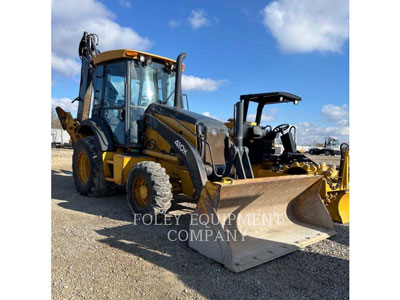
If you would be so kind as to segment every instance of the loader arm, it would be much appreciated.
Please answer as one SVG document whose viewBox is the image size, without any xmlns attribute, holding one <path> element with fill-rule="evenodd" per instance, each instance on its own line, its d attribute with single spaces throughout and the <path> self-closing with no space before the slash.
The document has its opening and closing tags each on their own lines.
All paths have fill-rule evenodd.
<svg viewBox="0 0 400 300">
<path fill-rule="evenodd" d="M 340 189 L 343 190 L 348 190 L 349 180 L 349 148 L 347 144 L 342 144 L 341 147 L 341 161 L 339 171 Z"/>
<path fill-rule="evenodd" d="M 340 148 L 341 154 L 341 160 L 338 175 L 338 179 L 336 183 L 329 181 L 325 180 L 325 184 L 321 190 L 321 195 L 325 196 L 329 196 L 327 203 L 327 208 L 333 220 L 342 223 L 349 223 L 349 148 L 347 144 L 343 143 Z"/>
<path fill-rule="evenodd" d="M 338 179 L 335 185 L 331 182 L 328 183 L 330 188 L 334 191 L 337 190 L 348 192 L 349 178 L 349 148 L 347 144 L 346 143 L 342 143 L 340 147 L 341 157 L 341 158 L 338 175 Z"/>
</svg>

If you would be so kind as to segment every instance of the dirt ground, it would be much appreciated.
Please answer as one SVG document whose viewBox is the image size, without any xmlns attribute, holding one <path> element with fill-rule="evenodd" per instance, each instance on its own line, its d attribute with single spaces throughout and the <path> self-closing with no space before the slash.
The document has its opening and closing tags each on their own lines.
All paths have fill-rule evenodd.
<svg viewBox="0 0 400 300">
<path fill-rule="evenodd" d="M 349 295 L 349 226 L 335 224 L 336 235 L 321 242 L 241 273 L 232 273 L 219 264 L 191 250 L 182 242 L 170 242 L 166 235 L 170 229 L 187 228 L 188 222 L 180 222 L 179 226 L 133 224 L 133 219 L 123 193 L 103 198 L 94 198 L 81 196 L 74 187 L 71 169 L 72 149 L 52 149 L 52 299 L 246 299 L 347 299 Z M 182 220 L 186 220 L 195 205 L 183 199 L 177 199 L 170 210 L 174 213 L 183 215 Z M 339 156 L 332 157 L 316 156 L 318 162 L 328 158 L 331 163 L 339 164 Z"/>
</svg>

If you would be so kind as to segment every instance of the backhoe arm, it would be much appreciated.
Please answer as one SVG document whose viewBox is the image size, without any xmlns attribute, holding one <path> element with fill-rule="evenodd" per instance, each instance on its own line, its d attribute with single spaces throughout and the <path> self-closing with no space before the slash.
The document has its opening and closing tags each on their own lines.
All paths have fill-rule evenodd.
<svg viewBox="0 0 400 300">
<path fill-rule="evenodd" d="M 91 65 L 91 59 L 99 53 L 100 53 L 96 46 L 98 43 L 98 38 L 96 34 L 89 34 L 85 31 L 80 42 L 78 52 L 81 59 L 81 72 L 79 96 L 72 101 L 72 103 L 78 100 L 79 104 L 76 119 L 73 118 L 70 112 L 66 112 L 60 107 L 56 107 L 56 111 L 61 124 L 64 130 L 68 132 L 74 144 L 81 138 L 80 134 L 77 134 L 77 130 L 81 122 L 89 117 L 89 112 L 90 108 L 92 91 L 93 87 L 92 82 L 92 74 L 94 69 Z"/>
<path fill-rule="evenodd" d="M 97 48 L 98 39 L 97 35 L 84 32 L 81 41 L 79 45 L 79 55 L 81 59 L 81 76 L 80 83 L 79 96 L 73 100 L 75 101 L 79 101 L 78 111 L 77 112 L 77 120 L 80 121 L 87 119 L 89 117 L 89 113 L 92 91 L 93 88 L 92 83 L 92 74 L 95 69 L 91 65 L 91 59 L 101 52 Z"/>
</svg>

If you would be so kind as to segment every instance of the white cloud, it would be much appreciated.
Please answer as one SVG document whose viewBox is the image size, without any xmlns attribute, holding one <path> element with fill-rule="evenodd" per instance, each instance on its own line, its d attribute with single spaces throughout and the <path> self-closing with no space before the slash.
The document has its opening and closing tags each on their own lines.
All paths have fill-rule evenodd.
<svg viewBox="0 0 400 300">
<path fill-rule="evenodd" d="M 319 0 L 278 0 L 270 3 L 261 11 L 263 18 L 263 23 L 266 28 L 270 30 L 272 34 L 278 42 L 279 46 L 283 51 L 292 52 L 305 52 L 318 51 L 339 52 L 349 35 L 349 27 L 348 23 L 349 15 L 349 9 L 348 0 L 337 0 L 333 1 Z"/>
<path fill-rule="evenodd" d="M 182 20 L 173 19 L 168 22 L 169 27 L 173 29 L 178 27 L 179 25 L 180 27 L 181 21 Z"/>
<path fill-rule="evenodd" d="M 212 116 L 210 112 L 203 112 L 202 114 L 205 116 L 218 120 L 222 122 L 224 121 L 220 118 L 213 115 Z"/>
<path fill-rule="evenodd" d="M 210 21 L 207 15 L 204 10 L 200 9 L 195 9 L 197 10 L 192 10 L 190 15 L 188 18 L 188 20 L 191 26 L 194 30 L 196 30 L 204 26 L 206 26 L 210 25 Z"/>
<path fill-rule="evenodd" d="M 215 80 L 208 78 L 201 78 L 189 75 L 182 75 L 182 89 L 185 91 L 214 91 L 218 90 L 219 87 L 229 83 L 229 81 L 224 79 L 225 80 Z"/>
<path fill-rule="evenodd" d="M 349 126 L 338 126 L 326 127 L 322 126 L 312 123 L 306 122 L 296 124 L 297 128 L 297 133 L 298 145 L 314 145 L 315 142 L 324 143 L 325 137 L 329 136 L 333 136 L 339 139 L 340 142 L 348 142 L 349 138 Z"/>
<path fill-rule="evenodd" d="M 349 116 L 348 105 L 345 104 L 341 106 L 337 106 L 330 104 L 326 104 L 328 105 L 324 105 L 321 111 L 321 114 L 325 116 L 328 120 L 328 121 L 336 123 L 337 125 L 341 125 L 343 126 L 348 124 L 349 122 Z"/>
<path fill-rule="evenodd" d="M 269 109 L 264 113 L 261 116 L 261 123 L 268 122 L 270 122 L 274 120 L 275 118 L 276 112 L 277 114 L 278 109 L 274 108 L 273 109 Z M 256 117 L 256 114 L 248 114 L 247 119 L 247 121 L 252 122 L 254 122 Z"/>
<path fill-rule="evenodd" d="M 52 98 L 51 101 L 51 105 L 52 109 L 55 109 L 55 107 L 60 106 L 64 111 L 73 113 L 77 111 L 78 105 L 78 101 L 75 101 L 72 105 L 72 99 L 66 98 Z"/>
<path fill-rule="evenodd" d="M 77 60 L 70 58 L 62 58 L 53 53 L 51 63 L 52 67 L 52 71 L 61 73 L 66 76 L 69 77 L 79 74 L 81 66 L 80 65 Z"/>
<path fill-rule="evenodd" d="M 296 124 L 298 131 L 297 130 L 298 145 L 314 145 L 316 141 L 322 144 L 327 136 L 333 136 L 339 139 L 340 142 L 349 142 L 349 120 L 348 105 L 345 104 L 341 106 L 331 105 L 333 104 L 327 104 L 322 107 L 321 113 L 327 120 L 329 122 L 333 123 L 333 126 L 323 126 L 313 123 L 308 122 L 304 122 Z"/>
<path fill-rule="evenodd" d="M 131 28 L 121 26 L 115 22 L 115 15 L 103 4 L 99 1 L 93 0 L 71 0 L 67 1 L 57 0 L 52 0 L 52 72 L 69 77 L 79 76 L 81 64 L 78 55 L 78 45 L 84 31 L 97 34 L 99 38 L 99 47 L 101 51 L 122 48 L 128 48 L 142 50 L 148 50 L 152 44 L 150 40 L 141 36 Z M 222 85 L 227 83 L 227 80 L 216 80 L 183 75 L 182 85 L 184 90 L 189 91 L 215 91 Z M 196 29 L 209 24 L 208 18 L 203 10 L 193 10 L 190 20 L 192 27 Z M 178 26 L 182 20 L 170 20 L 170 26 Z M 121 0 L 119 5 L 130 5 L 130 2 Z"/>
<path fill-rule="evenodd" d="M 115 15 L 99 1 L 93 0 L 71 0 L 67 1 L 59 0 L 52 0 L 52 52 L 53 58 L 52 63 L 53 71 L 61 73 L 68 76 L 78 75 L 80 67 L 78 56 L 78 45 L 84 31 L 97 34 L 100 40 L 99 47 L 102 51 L 121 48 L 131 48 L 141 50 L 148 50 L 151 45 L 150 40 L 141 36 L 131 28 L 121 26 L 114 21 Z M 68 65 L 62 66 L 63 61 Z"/>
</svg>

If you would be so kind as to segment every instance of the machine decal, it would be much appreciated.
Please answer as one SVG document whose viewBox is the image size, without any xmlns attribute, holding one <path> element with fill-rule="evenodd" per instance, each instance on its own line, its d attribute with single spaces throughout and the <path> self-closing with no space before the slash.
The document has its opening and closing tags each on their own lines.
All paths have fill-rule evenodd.
<svg viewBox="0 0 400 300">
<path fill-rule="evenodd" d="M 183 144 L 178 140 L 177 141 L 176 139 L 174 143 L 178 150 L 184 154 L 186 157 L 187 153 L 187 150 Z"/>
</svg>

